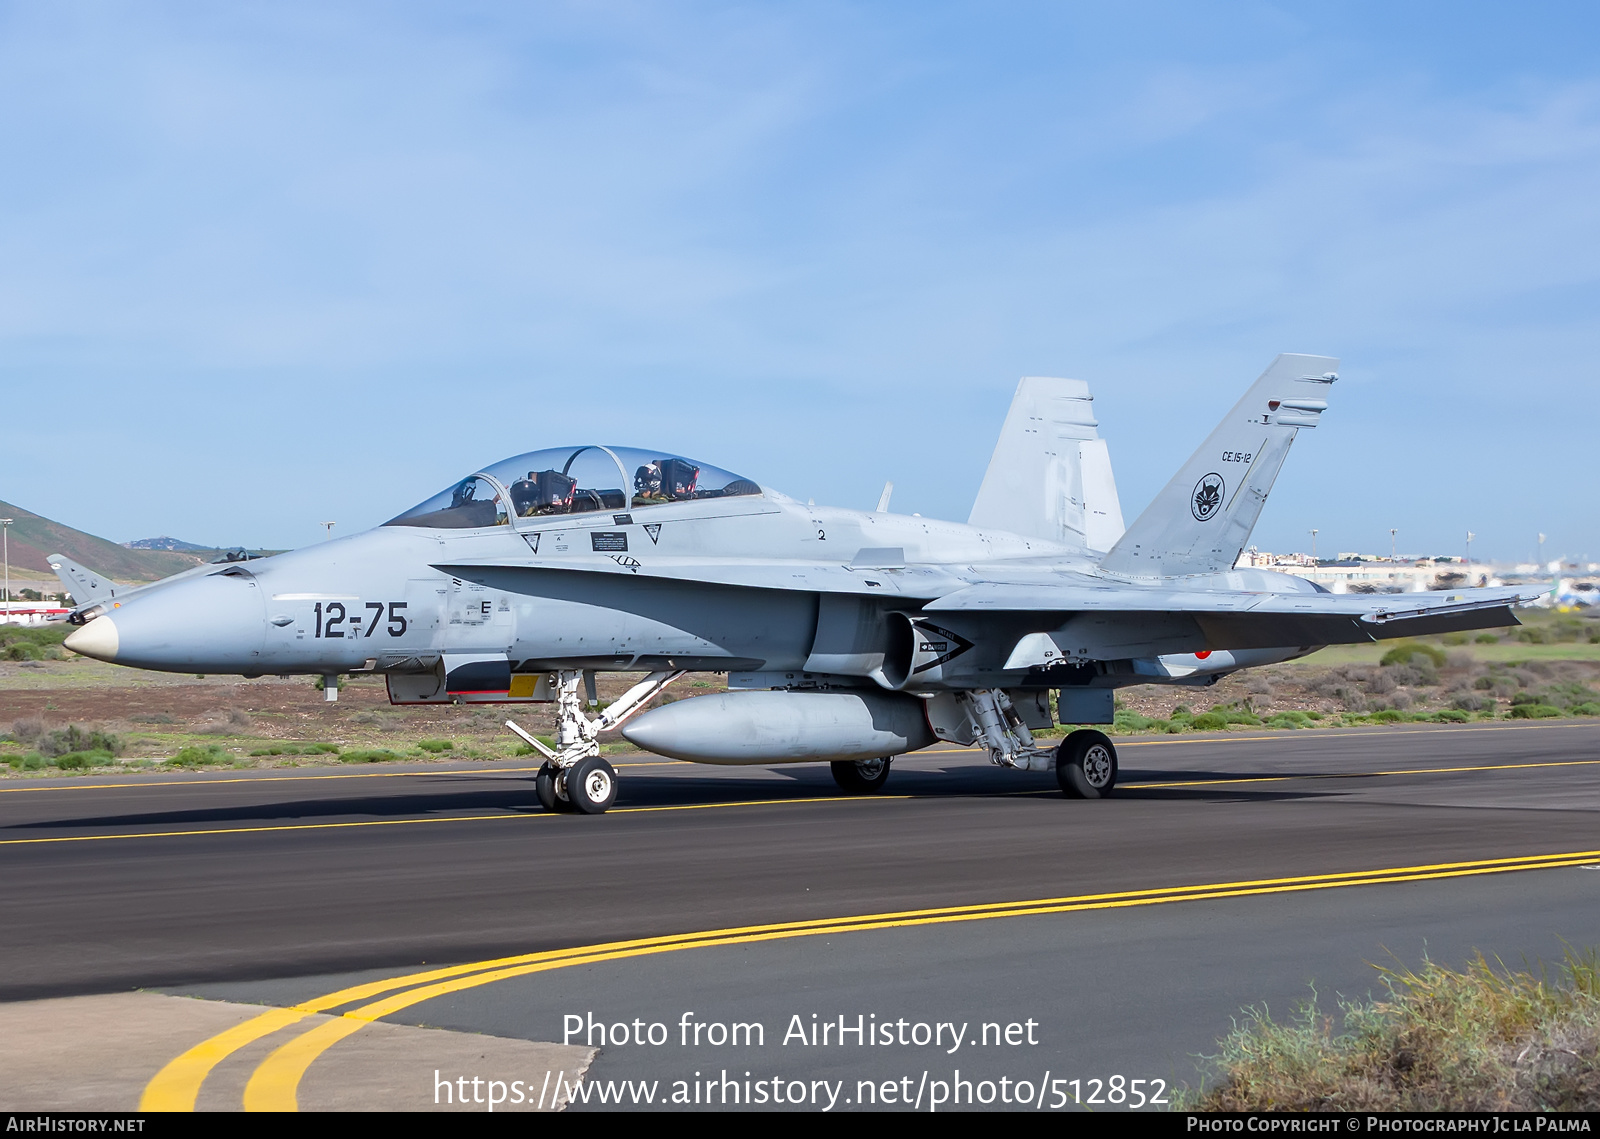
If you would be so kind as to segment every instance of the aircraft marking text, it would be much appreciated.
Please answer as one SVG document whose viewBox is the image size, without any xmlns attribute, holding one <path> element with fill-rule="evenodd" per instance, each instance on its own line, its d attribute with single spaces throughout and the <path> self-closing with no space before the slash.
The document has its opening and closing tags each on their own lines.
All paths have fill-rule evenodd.
<svg viewBox="0 0 1600 1139">
<path fill-rule="evenodd" d="M 342 602 L 330 602 L 325 606 L 319 601 L 314 608 L 315 622 L 314 638 L 331 639 L 357 639 L 373 636 L 385 615 L 385 603 L 365 602 L 365 608 L 373 610 L 371 622 L 365 622 L 360 614 L 350 614 Z M 388 619 L 387 634 L 397 638 L 404 635 L 408 627 L 408 619 L 397 611 L 407 608 L 407 602 L 387 602 Z M 349 631 L 338 627 L 347 623 L 350 627 Z M 360 627 L 366 625 L 364 634 Z"/>
</svg>

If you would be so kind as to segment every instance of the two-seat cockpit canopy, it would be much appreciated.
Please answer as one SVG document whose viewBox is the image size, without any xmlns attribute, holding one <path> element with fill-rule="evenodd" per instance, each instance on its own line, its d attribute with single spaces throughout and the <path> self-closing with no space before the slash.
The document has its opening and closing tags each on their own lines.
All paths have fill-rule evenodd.
<svg viewBox="0 0 1600 1139">
<path fill-rule="evenodd" d="M 757 483 L 709 465 L 666 453 L 633 448 L 585 445 L 536 451 L 506 460 L 464 479 L 385 524 L 445 529 L 475 528 L 509 524 L 510 517 L 527 518 L 605 511 L 621 511 L 676 502 L 762 494 Z"/>
</svg>

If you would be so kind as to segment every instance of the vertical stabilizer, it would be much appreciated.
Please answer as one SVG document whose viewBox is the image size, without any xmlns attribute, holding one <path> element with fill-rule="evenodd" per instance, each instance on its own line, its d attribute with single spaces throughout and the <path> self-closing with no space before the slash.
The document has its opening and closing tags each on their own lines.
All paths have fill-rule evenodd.
<svg viewBox="0 0 1600 1139">
<path fill-rule="evenodd" d="M 1224 571 L 1232 567 L 1247 541 L 1299 428 L 1316 426 L 1333 382 L 1337 379 L 1337 358 L 1282 353 L 1277 358 L 1102 560 L 1100 567 L 1114 573 L 1138 576 L 1173 576 Z"/>
<path fill-rule="evenodd" d="M 1099 438 L 1088 385 L 1079 380 L 1025 376 L 1020 382 L 969 519 L 969 524 L 1041 538 L 1082 550 L 1107 550 L 1121 534 L 1123 523 L 1105 442 Z"/>
<path fill-rule="evenodd" d="M 113 599 L 124 587 L 69 560 L 59 554 L 49 554 L 46 562 L 56 574 L 67 592 L 71 595 L 75 604 L 80 607 Z"/>
</svg>

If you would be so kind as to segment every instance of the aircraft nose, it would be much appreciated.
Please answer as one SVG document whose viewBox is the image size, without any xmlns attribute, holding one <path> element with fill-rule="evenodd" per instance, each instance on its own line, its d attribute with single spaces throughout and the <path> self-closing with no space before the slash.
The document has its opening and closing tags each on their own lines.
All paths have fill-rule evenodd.
<svg viewBox="0 0 1600 1139">
<path fill-rule="evenodd" d="M 104 661 L 115 661 L 119 645 L 119 632 L 112 617 L 101 615 L 64 638 L 64 647 L 79 654 Z"/>
<path fill-rule="evenodd" d="M 118 602 L 113 612 L 95 618 L 66 638 L 65 647 L 86 656 L 123 665 L 161 670 L 206 673 L 251 672 L 259 668 L 267 623 L 262 591 L 251 577 L 222 572 L 157 585 Z"/>
</svg>

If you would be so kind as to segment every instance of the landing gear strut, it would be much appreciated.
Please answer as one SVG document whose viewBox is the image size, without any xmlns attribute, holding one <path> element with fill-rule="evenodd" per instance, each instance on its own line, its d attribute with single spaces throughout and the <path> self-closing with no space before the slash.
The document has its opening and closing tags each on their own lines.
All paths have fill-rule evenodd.
<svg viewBox="0 0 1600 1139">
<path fill-rule="evenodd" d="M 554 750 L 513 721 L 507 719 L 506 726 L 546 759 L 534 781 L 541 804 L 549 811 L 571 810 L 586 814 L 604 813 L 614 802 L 617 792 L 617 779 L 613 767 L 599 755 L 598 733 L 617 727 L 648 704 L 663 689 L 686 674 L 686 670 L 653 672 L 592 720 L 586 714 L 580 688 L 593 679 L 580 670 L 564 670 L 556 673 L 557 745 Z"/>
<path fill-rule="evenodd" d="M 987 751 L 991 764 L 1024 770 L 1050 771 L 1055 758 L 1050 749 L 1040 748 L 1003 689 L 978 689 L 955 693 L 956 699 L 965 712 L 979 743 Z"/>
<path fill-rule="evenodd" d="M 885 784 L 890 771 L 892 756 L 854 761 L 835 761 L 830 764 L 832 775 L 839 787 L 847 793 L 856 794 L 876 792 Z"/>
</svg>

